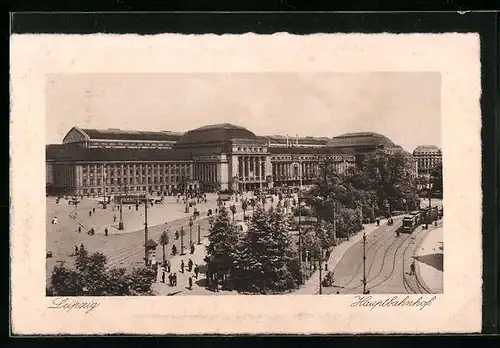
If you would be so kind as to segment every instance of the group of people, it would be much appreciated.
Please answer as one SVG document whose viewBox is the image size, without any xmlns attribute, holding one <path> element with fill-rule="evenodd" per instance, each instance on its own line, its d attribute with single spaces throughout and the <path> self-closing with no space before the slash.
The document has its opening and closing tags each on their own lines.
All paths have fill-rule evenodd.
<svg viewBox="0 0 500 348">
<path fill-rule="evenodd" d="M 161 282 L 165 284 L 166 276 L 167 272 L 168 274 L 169 286 L 178 286 L 177 279 L 177 273 L 171 273 L 171 264 L 168 260 L 163 263 Z M 194 272 L 194 278 L 198 279 L 199 270 L 199 266 L 194 264 L 190 258 L 186 267 L 184 260 L 181 260 L 180 269 L 180 273 L 185 273 L 187 267 L 187 272 Z M 188 282 L 188 289 L 192 291 L 193 283 L 193 277 L 189 275 Z"/>
</svg>

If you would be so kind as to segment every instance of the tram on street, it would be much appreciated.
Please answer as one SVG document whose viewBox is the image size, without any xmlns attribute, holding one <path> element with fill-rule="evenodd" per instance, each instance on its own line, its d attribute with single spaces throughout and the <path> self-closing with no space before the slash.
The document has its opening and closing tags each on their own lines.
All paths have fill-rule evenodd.
<svg viewBox="0 0 500 348">
<path fill-rule="evenodd" d="M 402 231 L 408 233 L 412 233 L 418 225 L 419 226 L 423 221 L 423 214 L 420 214 L 422 213 L 418 211 L 414 211 L 409 214 L 403 217 L 402 226 Z"/>
</svg>

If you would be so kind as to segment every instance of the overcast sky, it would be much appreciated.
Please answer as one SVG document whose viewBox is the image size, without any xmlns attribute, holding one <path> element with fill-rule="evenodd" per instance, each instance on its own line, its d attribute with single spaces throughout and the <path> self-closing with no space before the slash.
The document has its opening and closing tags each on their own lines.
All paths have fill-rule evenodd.
<svg viewBox="0 0 500 348">
<path fill-rule="evenodd" d="M 331 137 L 350 132 L 370 131 L 383 134 L 409 151 L 422 144 L 441 145 L 440 96 L 441 81 L 439 73 L 414 73 L 385 72 L 379 73 L 318 73 L 178 74 L 95 74 L 47 75 L 46 143 L 61 143 L 64 136 L 74 125 L 83 128 L 117 128 L 125 130 L 158 130 L 185 131 L 208 124 L 221 123 L 230 123 L 245 127 L 259 135 L 285 134 L 304 136 L 322 136 Z"/>
</svg>

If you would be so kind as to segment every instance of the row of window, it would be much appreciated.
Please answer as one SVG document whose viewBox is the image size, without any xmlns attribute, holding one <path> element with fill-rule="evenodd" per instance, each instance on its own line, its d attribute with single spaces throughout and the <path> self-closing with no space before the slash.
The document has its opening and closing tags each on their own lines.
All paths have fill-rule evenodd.
<svg viewBox="0 0 500 348">
<path fill-rule="evenodd" d="M 144 192 L 152 190 L 156 191 L 159 190 L 161 191 L 171 189 L 175 189 L 177 185 L 161 185 L 153 186 L 150 185 L 146 186 L 133 186 L 127 187 L 127 192 Z M 111 187 L 106 189 L 100 188 L 85 188 L 81 191 L 83 195 L 90 194 L 101 194 L 104 192 L 113 194 L 114 193 L 121 193 L 125 192 L 125 189 Z"/>
<path fill-rule="evenodd" d="M 133 178 L 129 180 L 126 178 L 123 179 L 123 182 L 120 178 L 114 179 L 116 178 L 111 178 L 105 182 L 108 185 L 117 185 L 140 184 L 144 184 L 147 182 L 154 183 L 152 184 L 171 182 L 178 182 L 181 177 L 175 176 L 170 177 L 159 177 L 161 178 L 153 177 L 152 179 L 150 176 L 146 182 L 145 177 L 139 178 Z M 96 181 L 92 178 L 88 179 L 84 178 L 82 180 L 82 186 L 89 186 L 95 186 L 94 185 L 100 186 L 103 181 L 98 177 Z"/>
<path fill-rule="evenodd" d="M 257 148 L 251 147 L 253 148 L 247 147 L 239 147 L 238 146 L 237 151 L 255 152 L 266 152 L 265 148 Z"/>
</svg>

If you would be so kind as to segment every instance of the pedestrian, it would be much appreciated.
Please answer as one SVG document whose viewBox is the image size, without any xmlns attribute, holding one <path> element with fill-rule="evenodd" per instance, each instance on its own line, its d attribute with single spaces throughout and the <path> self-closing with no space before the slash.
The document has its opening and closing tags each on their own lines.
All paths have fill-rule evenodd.
<svg viewBox="0 0 500 348">
<path fill-rule="evenodd" d="M 339 294 L 339 291 L 337 291 L 336 294 Z"/>
<path fill-rule="evenodd" d="M 193 290 L 192 289 L 193 282 L 192 277 L 189 277 L 188 281 L 189 289 L 189 290 Z"/>
<path fill-rule="evenodd" d="M 188 265 L 188 271 L 191 272 L 193 265 L 193 261 L 190 259 L 189 258 Z"/>
<path fill-rule="evenodd" d="M 178 240 L 179 238 L 179 232 L 180 231 L 176 230 L 175 235 L 175 239 Z"/>
<path fill-rule="evenodd" d="M 219 213 L 218 212 L 218 209 L 216 207 L 215 209 L 215 214 Z"/>
<path fill-rule="evenodd" d="M 190 247 L 190 253 L 193 254 L 194 254 L 195 250 L 195 247 L 193 243 L 192 243 Z"/>
<path fill-rule="evenodd" d="M 81 227 L 79 224 L 78 229 L 78 233 L 81 233 Z"/>
<path fill-rule="evenodd" d="M 95 207 L 92 209 L 93 213 L 95 213 Z"/>
<path fill-rule="evenodd" d="M 116 215 L 116 213 L 113 217 L 113 222 L 116 222 L 116 217 L 117 219 Z"/>
<path fill-rule="evenodd" d="M 199 266 L 197 264 L 194 269 L 194 271 L 196 279 L 198 279 L 199 270 Z"/>
<path fill-rule="evenodd" d="M 75 246 L 75 255 L 78 254 L 78 246 Z"/>
<path fill-rule="evenodd" d="M 166 262 L 166 266 L 167 272 L 169 272 L 170 274 L 171 269 L 171 265 L 169 261 Z"/>
<path fill-rule="evenodd" d="M 131 206 L 130 205 L 128 206 L 129 210 L 131 210 Z"/>
<path fill-rule="evenodd" d="M 92 215 L 92 211 L 89 211 L 89 217 L 93 216 Z"/>
<path fill-rule="evenodd" d="M 81 243 L 80 248 L 81 251 L 85 250 L 83 243 Z"/>
<path fill-rule="evenodd" d="M 166 273 L 165 271 L 162 271 L 162 278 L 161 282 L 164 283 L 165 283 L 165 279 Z"/>
<path fill-rule="evenodd" d="M 408 275 L 414 275 L 415 273 L 415 262 L 414 259 L 410 266 L 410 274 Z"/>
<path fill-rule="evenodd" d="M 108 228 L 105 228 L 105 235 L 107 238 L 108 234 Z"/>
<path fill-rule="evenodd" d="M 376 219 L 377 227 L 380 226 L 380 219 L 378 218 Z"/>
<path fill-rule="evenodd" d="M 172 255 L 176 255 L 177 253 L 177 249 L 176 245 L 173 245 L 172 248 Z"/>
<path fill-rule="evenodd" d="M 176 286 L 177 286 L 177 275 L 175 272 L 173 275 L 173 285 Z"/>
<path fill-rule="evenodd" d="M 181 273 L 184 273 L 185 263 L 184 265 L 184 260 L 181 260 Z"/>
</svg>

